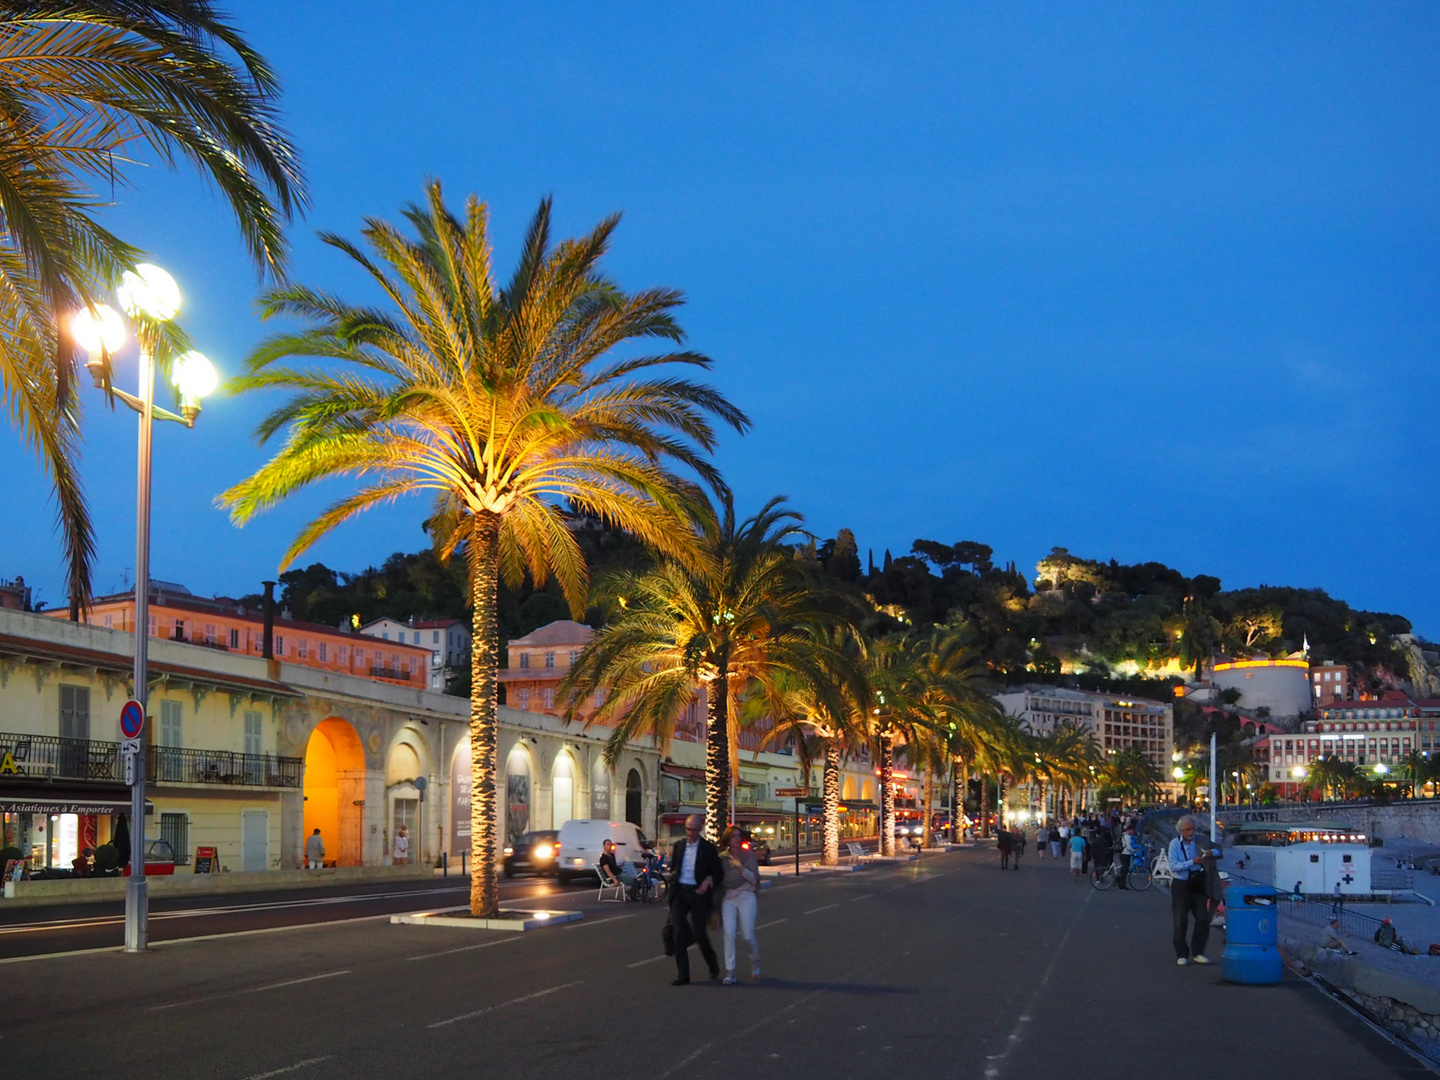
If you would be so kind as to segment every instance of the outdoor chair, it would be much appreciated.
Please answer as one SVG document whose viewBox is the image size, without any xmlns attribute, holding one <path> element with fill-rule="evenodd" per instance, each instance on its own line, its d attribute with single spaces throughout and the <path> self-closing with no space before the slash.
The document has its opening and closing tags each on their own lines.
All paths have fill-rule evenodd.
<svg viewBox="0 0 1440 1080">
<path fill-rule="evenodd" d="M 627 898 L 626 894 L 627 888 L 624 883 L 615 877 L 608 867 L 597 865 L 596 870 L 600 883 L 596 901 L 611 902 L 625 902 Z"/>
<path fill-rule="evenodd" d="M 855 842 L 847 842 L 847 849 L 850 855 L 857 863 L 861 861 L 866 857 L 868 853 L 862 844 Z"/>
</svg>

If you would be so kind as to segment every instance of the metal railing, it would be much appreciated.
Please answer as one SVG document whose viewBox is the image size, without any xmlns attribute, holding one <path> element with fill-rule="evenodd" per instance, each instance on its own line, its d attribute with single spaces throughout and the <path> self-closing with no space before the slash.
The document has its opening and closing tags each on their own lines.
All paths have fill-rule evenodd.
<svg viewBox="0 0 1440 1080">
<path fill-rule="evenodd" d="M 224 751 L 147 746 L 147 775 L 158 783 L 211 784 L 297 788 L 303 783 L 303 759 L 264 754 L 243 754 Z M 8 755 L 15 771 L 8 776 L 40 780 L 58 779 L 123 782 L 123 765 L 119 743 L 36 735 L 0 733 L 0 762 Z"/>
<path fill-rule="evenodd" d="M 1343 901 L 1299 900 L 1281 892 L 1276 898 L 1276 907 L 1281 916 L 1322 928 L 1333 919 L 1340 919 L 1339 932 L 1355 940 L 1372 941 L 1383 920 L 1358 913 L 1346 907 Z"/>
</svg>

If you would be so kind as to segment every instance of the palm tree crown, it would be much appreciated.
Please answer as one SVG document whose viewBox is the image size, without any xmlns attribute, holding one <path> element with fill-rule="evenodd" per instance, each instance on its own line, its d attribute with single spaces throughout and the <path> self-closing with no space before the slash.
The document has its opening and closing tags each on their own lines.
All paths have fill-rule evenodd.
<svg viewBox="0 0 1440 1080">
<path fill-rule="evenodd" d="M 89 602 L 94 540 L 76 468 L 78 425 L 69 379 L 73 345 L 57 332 L 58 316 L 99 299 L 101 289 L 136 261 L 139 252 L 101 226 L 94 214 L 134 165 L 136 144 L 145 144 L 168 165 L 184 156 L 218 187 L 229 203 L 255 262 L 278 277 L 286 263 L 285 223 L 307 200 L 298 159 L 277 120 L 278 82 L 262 58 L 208 0 L 5 0 L 0 3 L 0 392 L 7 398 L 13 421 L 54 482 L 69 571 L 72 618 Z"/>
<path fill-rule="evenodd" d="M 625 294 L 598 269 L 618 219 L 608 218 L 586 237 L 550 245 L 550 201 L 543 201 L 530 227 L 516 272 L 504 287 L 493 279 L 486 209 L 472 197 L 461 219 L 446 210 L 438 184 L 429 185 L 427 204 L 405 210 L 414 236 L 374 219 L 362 231 L 370 253 L 332 234 L 323 238 L 365 270 L 389 301 L 390 308 L 362 307 L 299 285 L 271 291 L 263 313 L 301 317 L 308 327 L 278 334 L 259 346 L 239 389 L 287 389 L 293 395 L 260 424 L 262 439 L 288 428 L 285 444 L 270 462 L 220 498 L 239 524 L 313 482 L 337 476 L 355 477 L 362 485 L 306 526 L 285 554 L 282 569 L 317 539 L 367 508 L 412 492 L 431 492 L 437 503 L 431 527 L 443 557 L 463 550 L 470 570 L 473 611 L 471 751 L 474 786 L 472 813 L 475 862 L 472 909 L 495 909 L 496 747 L 499 576 L 517 584 L 527 571 L 538 585 L 554 572 L 577 618 L 584 612 L 588 570 L 559 502 L 632 532 L 662 552 L 693 562 L 694 513 L 703 507 L 698 487 L 671 471 L 677 463 L 714 482 L 715 472 L 705 457 L 715 440 L 710 415 L 741 431 L 749 421 L 716 391 L 688 380 L 650 375 L 650 369 L 671 363 L 706 368 L 711 361 L 696 352 L 672 351 L 610 359 L 613 348 L 638 339 L 683 340 L 672 313 L 682 297 L 664 288 Z M 331 359 L 339 366 L 281 367 L 290 357 Z"/>
<path fill-rule="evenodd" d="M 833 694 L 833 673 L 841 666 L 832 646 L 817 629 L 831 623 L 835 611 L 825 592 L 810 587 L 802 569 L 782 542 L 798 533 L 801 517 L 775 497 L 753 516 L 738 524 L 727 492 L 719 519 L 704 524 L 697 561 L 688 566 L 670 560 L 648 573 L 620 573 L 604 581 L 603 592 L 619 606 L 615 618 L 599 632 L 561 684 L 573 716 L 578 700 L 603 687 L 609 696 L 588 722 L 614 726 L 606 753 L 613 759 L 627 741 L 648 735 L 667 745 L 681 711 L 692 701 L 696 685 L 704 685 L 707 711 L 707 835 L 715 836 L 729 821 L 729 799 L 741 695 L 763 693 L 767 685 L 804 683 L 817 695 Z"/>
</svg>

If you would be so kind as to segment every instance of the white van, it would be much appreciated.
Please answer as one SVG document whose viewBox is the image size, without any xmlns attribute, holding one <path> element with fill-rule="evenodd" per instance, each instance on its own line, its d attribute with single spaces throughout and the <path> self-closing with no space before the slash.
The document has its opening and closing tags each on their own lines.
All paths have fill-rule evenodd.
<svg viewBox="0 0 1440 1080">
<path fill-rule="evenodd" d="M 564 885 L 578 875 L 594 875 L 607 838 L 616 844 L 616 862 L 638 864 L 642 861 L 642 853 L 648 845 L 638 827 L 629 822 L 600 819 L 578 819 L 564 822 L 560 827 L 556 855 L 556 875 L 558 883 Z"/>
</svg>

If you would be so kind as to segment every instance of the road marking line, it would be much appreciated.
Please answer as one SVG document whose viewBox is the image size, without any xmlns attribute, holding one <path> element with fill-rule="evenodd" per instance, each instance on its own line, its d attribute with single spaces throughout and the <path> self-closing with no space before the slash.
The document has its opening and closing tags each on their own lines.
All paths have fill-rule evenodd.
<svg viewBox="0 0 1440 1080">
<path fill-rule="evenodd" d="M 602 924 L 615 921 L 619 921 L 636 917 L 641 913 L 637 912 L 629 914 L 616 916 L 603 919 L 595 920 L 581 920 L 574 922 L 562 927 L 563 930 L 571 930 L 582 927 Z"/>
<path fill-rule="evenodd" d="M 1039 998 L 1052 975 L 1059 958 L 1068 942 L 1080 914 L 1096 891 L 1092 889 L 1076 908 L 1066 932 L 1055 950 L 1040 980 L 1006 1040 L 1005 1047 L 1000 1053 L 987 1056 L 987 1060 L 995 1063 L 986 1068 L 983 1075 L 988 1080 L 995 1080 L 1000 1074 L 1008 1054 L 1021 1042 L 1022 1026 L 1030 1021 Z"/>
<path fill-rule="evenodd" d="M 781 918 L 755 927 L 755 930 L 759 930 L 764 929 L 778 925 L 787 921 L 787 918 Z"/>
<path fill-rule="evenodd" d="M 804 915 L 809 915 L 834 908 L 839 906 L 838 901 L 837 903 L 826 905 L 812 909 L 803 912 Z"/>
<path fill-rule="evenodd" d="M 409 961 L 420 960 L 476 950 L 528 939 L 524 933 L 514 933 L 502 938 L 481 943 L 463 946 L 426 954 L 421 954 L 405 958 Z"/>
<path fill-rule="evenodd" d="M 351 969 L 337 971 L 283 981 L 231 992 L 150 1007 L 149 1011 L 162 1011 L 174 1008 L 253 994 L 286 987 L 308 983 L 350 974 Z"/>
<path fill-rule="evenodd" d="M 124 946 L 116 946 L 102 947 L 11 957 L 0 959 L 0 965 L 3 965 L 74 956 L 79 956 L 122 951 Z"/>
<path fill-rule="evenodd" d="M 553 987 L 481 1009 L 427 1025 L 427 1029 L 434 1029 L 458 1022 L 479 1017 L 500 1009 L 540 998 L 582 984 L 579 980 Z"/>
<path fill-rule="evenodd" d="M 308 1066 L 330 1060 L 334 1055 L 328 1055 L 300 1061 L 292 1065 L 247 1077 L 245 1080 L 270 1080 L 270 1078 L 293 1072 Z"/>
<path fill-rule="evenodd" d="M 661 955 L 626 965 L 628 968 L 632 969 L 647 965 L 661 960 L 670 959 L 666 955 L 662 954 Z"/>
<path fill-rule="evenodd" d="M 864 894 L 860 896 L 852 898 L 849 902 L 856 902 L 873 897 L 876 894 L 870 893 L 872 894 Z"/>
<path fill-rule="evenodd" d="M 658 1075 L 657 1080 L 663 1080 L 688 1065 L 703 1054 L 710 1049 L 713 1043 L 707 1043 L 682 1060 L 670 1069 Z"/>
</svg>

